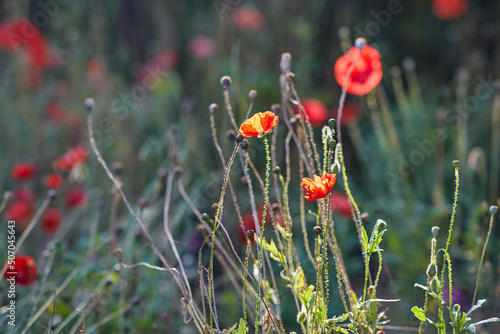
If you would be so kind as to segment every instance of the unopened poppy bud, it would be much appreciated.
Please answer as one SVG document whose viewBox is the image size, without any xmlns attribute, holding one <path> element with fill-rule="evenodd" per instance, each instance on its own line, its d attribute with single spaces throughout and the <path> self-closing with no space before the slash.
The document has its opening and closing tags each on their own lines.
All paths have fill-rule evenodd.
<svg viewBox="0 0 500 334">
<path fill-rule="evenodd" d="M 207 213 L 203 213 L 201 217 L 203 221 L 210 222 L 210 218 L 208 214 Z"/>
<path fill-rule="evenodd" d="M 366 47 L 367 41 L 365 38 L 359 37 L 361 38 L 357 38 L 355 42 L 355 47 L 356 47 L 361 50 L 365 45 Z"/>
<path fill-rule="evenodd" d="M 438 281 L 437 279 L 432 279 L 429 284 L 429 287 L 431 291 L 438 291 L 439 286 Z"/>
<path fill-rule="evenodd" d="M 321 234 L 322 232 L 322 228 L 319 226 L 315 226 L 313 229 L 314 234 L 317 235 Z"/>
<path fill-rule="evenodd" d="M 435 226 L 434 225 L 431 229 L 431 233 L 434 239 L 435 238 L 439 235 L 439 229 L 440 231 L 439 227 Z"/>
<path fill-rule="evenodd" d="M 215 114 L 213 113 L 219 110 L 219 105 L 215 103 L 213 103 L 209 106 L 209 110 L 211 114 Z"/>
<path fill-rule="evenodd" d="M 89 113 L 93 110 L 94 106 L 94 100 L 91 98 L 87 98 L 85 101 L 85 106 L 88 113 Z"/>
<path fill-rule="evenodd" d="M 455 304 L 453 307 L 453 309 L 455 312 L 459 312 L 461 307 L 460 306 L 459 304 Z"/>
<path fill-rule="evenodd" d="M 218 211 L 219 207 L 218 203 L 214 203 L 212 206 L 212 209 L 214 212 Z"/>
<path fill-rule="evenodd" d="M 235 139 L 235 140 L 239 145 L 243 140 L 244 138 L 242 134 L 238 134 Z"/>
<path fill-rule="evenodd" d="M 236 135 L 234 131 L 232 130 L 228 130 L 226 133 L 227 138 L 231 141 L 234 141 L 236 137 Z"/>
<path fill-rule="evenodd" d="M 280 104 L 273 104 L 270 109 L 273 113 L 278 114 L 280 112 L 281 108 Z"/>
<path fill-rule="evenodd" d="M 332 118 L 330 118 L 328 122 L 329 127 L 333 130 L 336 128 L 336 120 Z"/>
<path fill-rule="evenodd" d="M 339 164 L 337 163 L 336 163 L 332 165 L 331 170 L 331 174 L 337 174 L 339 172 L 340 168 Z"/>
<path fill-rule="evenodd" d="M 253 239 L 255 235 L 255 232 L 254 231 L 250 229 L 251 230 L 247 230 L 246 235 L 249 240 Z"/>
<path fill-rule="evenodd" d="M 55 200 L 56 195 L 56 191 L 54 189 L 50 189 L 47 193 L 48 198 L 52 201 L 54 198 Z"/>
<path fill-rule="evenodd" d="M 437 273 L 437 269 L 435 264 L 431 264 L 428 268 L 427 271 L 427 275 L 430 277 L 434 277 Z"/>
<path fill-rule="evenodd" d="M 257 91 L 255 90 L 250 90 L 249 95 L 249 97 L 252 102 L 256 100 L 255 99 L 257 98 Z"/>
<path fill-rule="evenodd" d="M 247 140 L 243 140 L 240 144 L 241 148 L 244 150 L 248 149 L 248 147 L 249 145 Z"/>
<path fill-rule="evenodd" d="M 276 166 L 273 171 L 274 174 L 279 175 L 281 174 L 281 168 L 278 166 Z"/>
<path fill-rule="evenodd" d="M 376 226 L 381 229 L 385 229 L 387 226 L 386 222 L 380 219 L 378 221 L 377 219 L 377 223 Z"/>
<path fill-rule="evenodd" d="M 224 89 L 227 89 L 231 83 L 232 81 L 230 77 L 228 76 L 223 76 L 220 81 L 220 83 Z"/>
<path fill-rule="evenodd" d="M 118 176 L 122 174 L 123 170 L 123 163 L 119 162 L 114 162 L 112 166 L 112 171 L 115 176 Z"/>
<path fill-rule="evenodd" d="M 183 171 L 183 169 L 179 166 L 178 166 L 173 169 L 174 177 L 177 178 L 181 176 Z"/>
<path fill-rule="evenodd" d="M 306 317 L 306 312 L 302 311 L 300 311 L 297 315 L 297 322 L 299 323 L 303 323 L 305 321 Z"/>
<path fill-rule="evenodd" d="M 141 210 L 145 209 L 149 204 L 147 200 L 143 198 L 140 198 L 138 201 L 138 205 Z"/>
<path fill-rule="evenodd" d="M 453 163 L 454 168 L 457 169 L 459 168 L 459 160 L 454 160 Z"/>
<path fill-rule="evenodd" d="M 329 146 L 331 150 L 334 150 L 336 146 L 336 141 L 334 140 L 330 140 L 329 142 Z"/>
<path fill-rule="evenodd" d="M 496 206 L 490 206 L 490 209 L 489 210 L 491 215 L 496 215 L 498 212 L 498 207 Z"/>
</svg>

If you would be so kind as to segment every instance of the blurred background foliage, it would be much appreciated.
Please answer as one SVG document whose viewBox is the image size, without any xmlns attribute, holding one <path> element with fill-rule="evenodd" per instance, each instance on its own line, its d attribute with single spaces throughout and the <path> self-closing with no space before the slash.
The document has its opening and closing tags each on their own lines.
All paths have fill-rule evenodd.
<svg viewBox="0 0 500 334">
<path fill-rule="evenodd" d="M 393 324 L 414 326 L 418 323 L 409 316 L 411 305 L 423 305 L 423 293 L 412 285 L 426 282 L 425 269 L 428 263 L 431 226 L 440 226 L 443 236 L 447 230 L 453 194 L 453 159 L 460 159 L 462 180 L 452 252 L 455 265 L 454 278 L 464 305 L 471 302 L 478 262 L 487 229 L 489 205 L 498 205 L 500 104 L 494 105 L 500 69 L 500 2 L 471 0 L 466 14 L 454 20 L 441 20 L 432 15 L 432 1 L 283 1 L 216 0 L 212 1 L 135 1 L 1 0 L 0 5 L 0 24 L 19 17 L 29 17 L 47 39 L 51 65 L 35 73 L 26 65 L 25 52 L 0 51 L 0 191 L 26 187 L 32 189 L 39 205 L 44 197 L 43 176 L 53 171 L 52 162 L 73 146 L 86 142 L 84 98 L 92 96 L 96 103 L 94 122 L 98 146 L 107 162 L 120 161 L 125 165 L 121 177 L 130 200 L 146 199 L 151 205 L 142 212 L 156 241 L 164 247 L 162 220 L 163 172 L 179 165 L 183 168 L 182 181 L 197 209 L 209 213 L 220 192 L 222 169 L 210 136 L 208 106 L 214 102 L 224 105 L 219 80 L 222 75 L 231 75 L 230 94 L 237 122 L 242 121 L 249 107 L 248 91 L 258 90 L 254 111 L 268 110 L 273 103 L 280 103 L 279 60 L 282 52 L 292 53 L 296 87 L 302 99 L 320 99 L 328 109 L 328 117 L 334 117 L 341 91 L 332 74 L 334 62 L 360 35 L 381 52 L 385 75 L 378 90 L 364 97 L 348 96 L 347 103 L 359 112 L 345 128 L 344 150 L 355 196 L 373 224 L 379 217 L 389 223 L 383 246 L 386 268 L 383 280 L 385 297 L 399 297 L 403 301 L 388 311 Z M 62 321 L 104 277 L 112 282 L 97 292 L 106 298 L 97 298 L 92 311 L 86 315 L 87 327 L 136 298 L 140 306 L 124 310 L 131 316 L 115 318 L 101 327 L 114 332 L 117 328 L 134 332 L 179 328 L 178 332 L 191 332 L 194 328 L 182 327 L 177 292 L 168 274 L 145 269 L 113 271 L 115 260 L 104 247 L 94 255 L 60 296 L 53 312 Z M 109 216 L 113 206 L 110 183 L 92 154 L 88 161 L 64 176 L 67 182 L 60 194 L 77 184 L 86 188 L 87 203 L 76 209 L 65 207 L 61 196 L 54 205 L 63 212 L 64 233 L 48 235 L 33 233 L 21 252 L 35 257 L 40 268 L 48 273 L 46 282 L 35 287 L 33 297 L 25 287 L 19 289 L 20 308 L 28 312 L 18 317 L 21 323 L 40 305 L 80 262 L 90 245 L 101 245 L 110 239 Z M 172 229 L 194 287 L 198 285 L 197 258 L 202 239 L 196 231 L 197 220 L 177 191 L 173 193 Z M 495 228 L 488 250 L 479 293 L 488 299 L 487 316 L 500 314 L 499 228 Z M 156 261 L 150 252 L 140 246 L 145 243 L 123 205 L 117 205 L 118 226 L 125 231 L 120 239 L 124 262 Z M 351 220 L 339 215 L 336 223 L 352 280 L 362 282 L 362 265 L 356 233 Z M 240 318 L 240 297 L 228 284 L 218 266 L 219 310 L 223 326 L 231 326 Z M 13 164 L 27 161 L 37 166 L 36 178 L 23 185 L 9 176 Z M 230 123 L 223 111 L 216 115 L 218 136 L 227 158 L 233 144 L 224 137 Z M 261 172 L 265 162 L 262 144 L 252 141 L 249 151 Z M 285 325 L 296 328 L 294 311 L 281 297 Z M 239 232 L 233 208 L 227 209 L 224 220 L 230 231 Z M 239 181 L 242 175 L 240 166 L 231 174 L 238 193 L 245 197 L 246 190 Z M 238 19 L 235 13 L 243 9 L 255 11 L 261 16 L 248 20 Z M 299 197 L 299 180 L 292 181 L 292 196 Z M 383 16 L 391 4 L 397 3 L 397 13 Z M 45 326 L 50 321 L 50 312 L 41 317 Z M 298 227 L 295 234 L 299 244 L 303 238 Z M 240 252 L 245 244 L 235 237 Z M 250 208 L 243 200 L 242 211 L 249 212 Z M 6 238 L 1 237 L 0 246 L 5 249 Z M 275 163 L 283 167 L 283 155 Z M 343 190 L 340 179 L 335 189 Z"/>
</svg>

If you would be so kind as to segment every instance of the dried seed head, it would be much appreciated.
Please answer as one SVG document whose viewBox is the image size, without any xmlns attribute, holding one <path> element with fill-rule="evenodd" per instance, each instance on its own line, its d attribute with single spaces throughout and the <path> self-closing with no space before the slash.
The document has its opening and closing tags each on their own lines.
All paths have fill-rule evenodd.
<svg viewBox="0 0 500 334">
<path fill-rule="evenodd" d="M 226 133 L 227 138 L 231 141 L 234 141 L 236 137 L 236 135 L 234 131 L 232 130 L 228 130 Z"/>
<path fill-rule="evenodd" d="M 215 103 L 213 103 L 209 106 L 209 110 L 211 114 L 215 114 L 213 113 L 219 110 L 219 105 Z"/>
<path fill-rule="evenodd" d="M 247 150 L 249 145 L 247 140 L 243 140 L 240 144 L 240 145 L 243 150 Z"/>
<path fill-rule="evenodd" d="M 315 226 L 313 229 L 314 234 L 316 235 L 320 235 L 322 232 L 322 228 L 319 226 Z"/>
<path fill-rule="evenodd" d="M 254 237 L 255 236 L 255 232 L 254 231 L 250 229 L 251 230 L 247 230 L 246 235 L 249 240 L 252 240 Z"/>
<path fill-rule="evenodd" d="M 254 102 L 257 97 L 257 91 L 255 90 L 250 90 L 249 95 L 250 100 L 253 102 Z"/>
<path fill-rule="evenodd" d="M 496 206 L 490 206 L 490 209 L 489 210 L 491 215 L 496 215 L 498 212 L 498 207 Z"/>
<path fill-rule="evenodd" d="M 91 98 L 87 98 L 85 101 L 85 106 L 88 113 L 90 113 L 93 109 L 95 104 L 93 99 Z"/>
<path fill-rule="evenodd" d="M 227 89 L 231 83 L 232 81 L 230 77 L 228 76 L 223 76 L 220 81 L 221 86 L 222 84 L 223 89 Z"/>
</svg>

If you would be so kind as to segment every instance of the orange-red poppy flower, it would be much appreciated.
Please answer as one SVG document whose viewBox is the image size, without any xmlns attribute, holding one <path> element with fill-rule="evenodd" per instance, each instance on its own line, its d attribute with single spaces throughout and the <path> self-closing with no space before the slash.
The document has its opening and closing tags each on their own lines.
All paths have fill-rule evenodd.
<svg viewBox="0 0 500 334">
<path fill-rule="evenodd" d="M 303 99 L 301 103 L 310 121 L 311 125 L 316 126 L 322 126 L 329 117 L 328 110 L 322 102 L 318 100 L 314 99 Z M 298 113 L 298 107 L 297 110 Z"/>
<path fill-rule="evenodd" d="M 279 119 L 277 115 L 270 111 L 263 112 L 265 113 L 259 112 L 254 115 L 241 124 L 239 131 L 244 137 L 249 137 L 262 136 L 271 132 L 273 128 L 277 125 Z"/>
<path fill-rule="evenodd" d="M 16 255 L 13 263 L 7 266 L 7 270 L 4 274 L 4 278 L 9 279 L 13 279 L 17 284 L 24 285 L 29 285 L 33 283 L 37 280 L 37 267 L 36 263 L 32 257 L 24 255 Z"/>
<path fill-rule="evenodd" d="M 10 204 L 9 204 L 6 210 L 5 215 L 6 220 L 12 220 L 16 221 L 16 227 L 20 229 L 25 229 L 33 216 L 35 212 L 35 208 L 33 204 L 29 202 L 25 201 L 16 201 Z"/>
<path fill-rule="evenodd" d="M 377 86 L 380 82 L 383 75 L 382 66 L 380 60 L 380 55 L 377 50 L 367 45 L 363 39 L 358 39 L 356 42 L 356 46 L 352 47 L 348 52 L 337 60 L 334 67 L 334 75 L 338 84 L 343 88 L 348 79 L 346 89 L 347 93 L 355 95 L 365 95 Z M 348 76 L 351 66 L 354 66 L 349 77 Z"/>
<path fill-rule="evenodd" d="M 62 186 L 64 182 L 64 180 L 61 175 L 55 174 L 51 174 L 47 176 L 46 176 L 44 180 L 44 183 L 47 188 L 54 189 L 58 188 Z"/>
<path fill-rule="evenodd" d="M 11 175 L 14 179 L 23 181 L 28 180 L 33 177 L 36 171 L 35 167 L 33 164 L 29 163 L 21 163 L 14 165 L 11 171 Z"/>
<path fill-rule="evenodd" d="M 71 149 L 62 156 L 53 162 L 53 166 L 56 171 L 68 171 L 72 169 L 77 165 L 83 162 L 87 159 L 89 154 L 87 149 L 83 146 L 78 146 Z"/>
<path fill-rule="evenodd" d="M 233 20 L 236 26 L 245 29 L 251 29 L 255 30 L 259 29 L 263 27 L 265 23 L 265 17 L 258 11 L 248 7 L 243 6 L 233 11 Z"/>
<path fill-rule="evenodd" d="M 466 0 L 433 0 L 433 4 L 432 9 L 434 16 L 442 20 L 451 20 L 457 18 L 461 16 L 467 12 L 468 6 Z"/>
<path fill-rule="evenodd" d="M 308 177 L 302 179 L 301 187 L 308 192 L 304 197 L 310 202 L 314 201 L 318 199 L 325 198 L 331 191 L 335 184 L 336 178 L 336 174 L 329 174 L 325 172 L 322 177 L 314 175 L 314 179 L 306 178 Z"/>
<path fill-rule="evenodd" d="M 350 205 L 348 196 L 342 193 L 336 191 L 332 191 L 331 194 L 331 207 L 332 211 L 337 212 L 338 212 L 343 216 L 347 218 L 351 217 L 351 207 Z"/>
<path fill-rule="evenodd" d="M 41 220 L 41 226 L 42 230 L 46 233 L 53 233 L 57 230 L 60 225 L 61 219 L 61 215 L 59 211 L 59 210 L 52 208 L 47 208 L 44 213 Z"/>
<path fill-rule="evenodd" d="M 74 187 L 68 191 L 65 198 L 65 202 L 68 207 L 73 208 L 79 207 L 85 204 L 86 202 L 87 197 L 84 189 L 80 187 Z"/>
</svg>

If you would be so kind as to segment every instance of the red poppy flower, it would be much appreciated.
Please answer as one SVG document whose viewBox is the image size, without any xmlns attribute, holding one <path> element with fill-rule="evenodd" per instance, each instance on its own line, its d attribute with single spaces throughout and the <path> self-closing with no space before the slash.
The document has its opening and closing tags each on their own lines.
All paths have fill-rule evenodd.
<svg viewBox="0 0 500 334">
<path fill-rule="evenodd" d="M 442 20 L 451 20 L 459 17 L 466 13 L 468 9 L 468 5 L 466 0 L 433 0 L 433 4 L 432 9 L 434 16 Z"/>
<path fill-rule="evenodd" d="M 348 126 L 352 124 L 357 122 L 361 116 L 361 109 L 358 104 L 352 103 L 347 103 L 343 106 L 341 124 L 343 126 Z M 334 117 L 337 121 L 338 119 L 338 107 L 334 113 Z"/>
<path fill-rule="evenodd" d="M 64 182 L 64 180 L 61 175 L 55 174 L 51 174 L 47 176 L 46 176 L 44 180 L 45 185 L 47 188 L 54 189 L 58 188 L 62 186 Z"/>
<path fill-rule="evenodd" d="M 7 269 L 4 274 L 4 278 L 9 279 L 14 278 L 16 284 L 25 285 L 29 285 L 35 282 L 38 278 L 37 273 L 37 267 L 36 263 L 32 257 L 24 255 L 16 255 L 13 263 L 7 267 Z"/>
<path fill-rule="evenodd" d="M 62 156 L 53 162 L 53 166 L 56 171 L 69 171 L 79 164 L 83 162 L 87 159 L 89 154 L 87 149 L 83 146 L 78 146 L 71 149 Z"/>
<path fill-rule="evenodd" d="M 277 125 L 279 119 L 272 111 L 267 111 L 263 113 L 261 112 L 257 113 L 250 118 L 245 121 L 240 127 L 239 131 L 243 136 L 248 137 L 262 136 L 271 132 L 273 128 Z"/>
<path fill-rule="evenodd" d="M 10 204 L 9 204 L 6 210 L 5 216 L 6 220 L 12 220 L 16 221 L 16 227 L 20 229 L 24 229 L 28 224 L 33 216 L 35 211 L 34 205 L 28 202 L 22 201 L 16 201 Z"/>
<path fill-rule="evenodd" d="M 57 230 L 60 225 L 61 219 L 61 215 L 59 211 L 59 210 L 52 208 L 47 208 L 44 213 L 42 217 L 41 227 L 44 232 L 47 233 L 53 233 Z"/>
<path fill-rule="evenodd" d="M 192 39 L 191 39 L 188 45 L 188 50 L 190 55 L 194 58 L 200 59 L 207 58 L 211 57 L 214 53 L 215 49 L 215 45 L 212 39 L 206 36 L 198 36 Z"/>
<path fill-rule="evenodd" d="M 342 193 L 334 191 L 332 191 L 331 194 L 331 207 L 332 211 L 338 212 L 343 216 L 347 218 L 351 217 L 351 207 L 349 201 L 348 196 Z"/>
<path fill-rule="evenodd" d="M 347 83 L 346 89 L 347 93 L 355 95 L 365 95 L 377 86 L 380 82 L 383 75 L 379 52 L 375 49 L 367 45 L 363 38 L 356 40 L 356 46 L 352 47 L 348 52 L 337 60 L 334 67 L 334 75 L 338 84 L 342 87 L 345 85 L 351 65 L 355 63 Z"/>
<path fill-rule="evenodd" d="M 265 23 L 265 17 L 258 11 L 245 6 L 243 6 L 233 11 L 233 20 L 236 26 L 245 29 L 251 29 L 255 30 L 259 29 L 263 27 Z"/>
<path fill-rule="evenodd" d="M 81 206 L 85 204 L 87 197 L 86 199 L 86 194 L 84 189 L 80 187 L 75 187 L 71 189 L 66 193 L 65 201 L 66 205 L 71 208 L 76 208 Z"/>
<path fill-rule="evenodd" d="M 328 110 L 322 102 L 318 100 L 314 99 L 303 99 L 301 103 L 310 121 L 311 125 L 316 126 L 322 126 L 328 118 Z"/>
<path fill-rule="evenodd" d="M 47 118 L 52 121 L 57 123 L 63 120 L 65 113 L 63 109 L 60 105 L 56 100 L 51 100 L 47 105 L 45 109 L 45 113 Z"/>
<path fill-rule="evenodd" d="M 322 177 L 314 175 L 314 179 L 306 178 L 302 179 L 301 187 L 308 192 L 304 197 L 310 202 L 314 201 L 318 199 L 325 198 L 331 191 L 335 184 L 336 178 L 336 174 L 329 174 L 325 172 Z"/>
<path fill-rule="evenodd" d="M 21 163 L 14 165 L 11 171 L 11 175 L 14 179 L 23 181 L 28 180 L 33 177 L 36 171 L 35 167 L 33 164 L 29 163 Z"/>
</svg>

